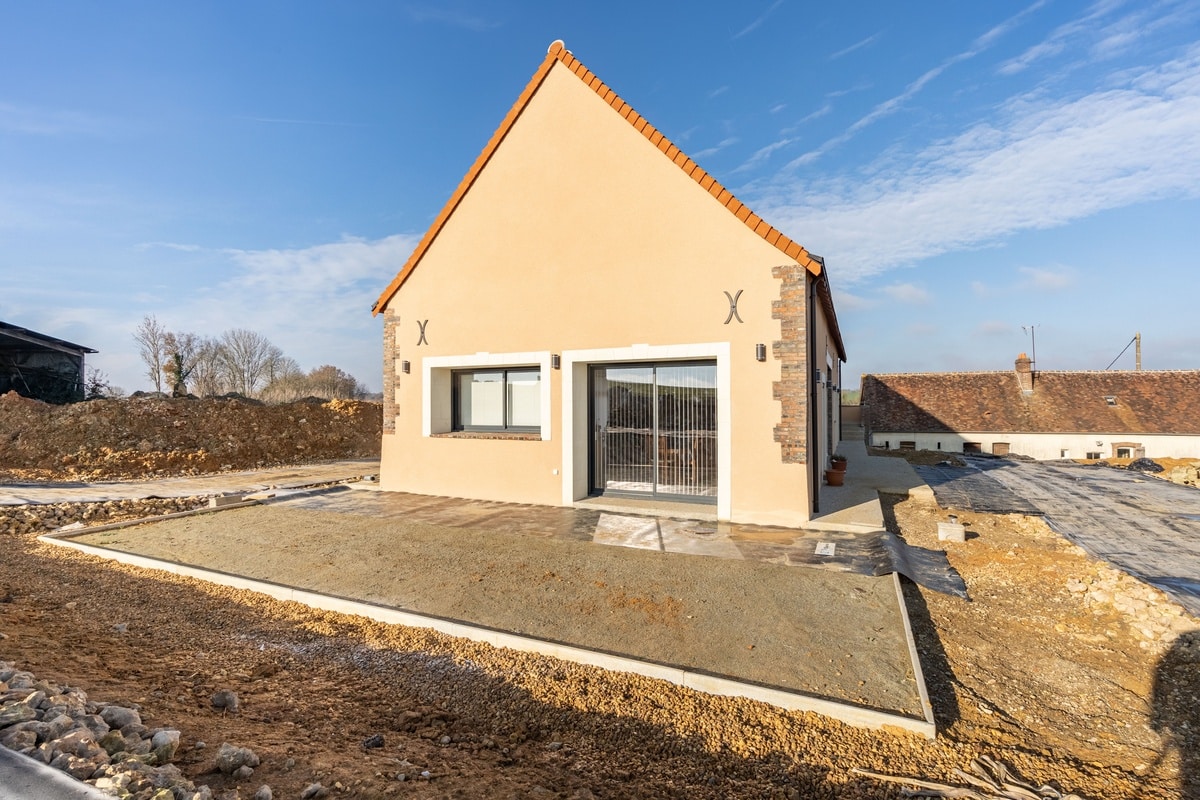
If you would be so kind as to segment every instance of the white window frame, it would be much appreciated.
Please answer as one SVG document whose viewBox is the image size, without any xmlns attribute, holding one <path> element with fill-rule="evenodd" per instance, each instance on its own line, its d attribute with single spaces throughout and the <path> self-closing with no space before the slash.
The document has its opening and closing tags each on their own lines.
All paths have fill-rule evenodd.
<svg viewBox="0 0 1200 800">
<path fill-rule="evenodd" d="M 454 371 L 487 368 L 539 368 L 541 374 L 540 387 L 540 438 L 545 441 L 551 440 L 551 353 L 547 351 L 496 353 L 481 352 L 473 354 L 428 357 L 421 360 L 423 381 L 422 402 L 422 435 L 426 437 L 453 431 L 453 375 Z"/>
</svg>

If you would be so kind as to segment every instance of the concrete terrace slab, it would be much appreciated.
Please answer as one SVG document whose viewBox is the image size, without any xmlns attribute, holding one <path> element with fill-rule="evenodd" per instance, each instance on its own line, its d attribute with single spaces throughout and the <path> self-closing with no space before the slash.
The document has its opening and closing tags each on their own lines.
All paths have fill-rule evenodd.
<svg viewBox="0 0 1200 800">
<path fill-rule="evenodd" d="M 448 633 L 614 669 L 650 675 L 715 693 L 748 696 L 786 707 L 811 710 L 871 728 L 891 725 L 933 735 L 932 719 L 895 575 L 881 578 L 793 566 L 786 557 L 787 547 L 819 537 L 852 545 L 853 536 L 777 529 L 713 537 L 705 523 L 620 517 L 605 513 L 346 490 L 296 495 L 261 505 L 70 536 L 57 541 L 120 560 L 256 590 L 320 607 Z M 730 550 L 748 546 L 786 554 L 774 562 L 734 557 Z M 625 547 L 596 547 L 595 540 L 624 538 Z M 658 547 L 670 540 L 689 547 Z"/>
<path fill-rule="evenodd" d="M 860 574 L 867 558 L 876 558 L 883 521 L 877 492 L 932 494 L 905 461 L 869 456 L 861 443 L 844 441 L 839 449 L 852 461 L 845 487 L 823 487 L 821 516 L 806 530 L 715 523 L 703 514 L 585 502 L 572 510 L 339 488 L 306 492 L 303 487 L 375 474 L 377 461 L 356 461 L 138 483 L 0 487 L 0 502 L 78 502 L 92 499 L 257 493 L 267 506 L 237 506 L 51 535 L 43 539 L 118 560 L 391 623 L 422 627 L 493 644 L 663 679 L 711 693 L 750 697 L 791 709 L 810 710 L 865 727 L 893 726 L 934 736 L 933 718 L 896 574 L 881 578 Z M 365 480 L 355 487 L 377 490 L 378 484 Z"/>
<path fill-rule="evenodd" d="M 251 471 L 139 481 L 89 483 L 83 482 L 48 483 L 14 483 L 0 484 L 0 505 L 47 504 L 74 502 L 103 502 L 117 500 L 184 497 L 260 492 L 351 480 L 360 477 L 379 474 L 379 459 L 353 459 L 264 469 Z"/>
</svg>

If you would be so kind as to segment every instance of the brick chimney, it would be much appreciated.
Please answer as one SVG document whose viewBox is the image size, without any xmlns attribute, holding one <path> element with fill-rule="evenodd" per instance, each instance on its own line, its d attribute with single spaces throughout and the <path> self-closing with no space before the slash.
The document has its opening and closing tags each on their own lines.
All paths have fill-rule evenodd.
<svg viewBox="0 0 1200 800">
<path fill-rule="evenodd" d="M 1026 353 L 1021 353 L 1015 361 L 1015 370 L 1020 388 L 1023 394 L 1033 394 L 1033 379 L 1032 364 L 1030 359 Z"/>
</svg>

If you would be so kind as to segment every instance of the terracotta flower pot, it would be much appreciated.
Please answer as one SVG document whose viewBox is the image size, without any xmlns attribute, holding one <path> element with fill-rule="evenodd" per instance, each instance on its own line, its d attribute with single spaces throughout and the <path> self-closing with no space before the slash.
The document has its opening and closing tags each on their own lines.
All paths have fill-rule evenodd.
<svg viewBox="0 0 1200 800">
<path fill-rule="evenodd" d="M 844 459 L 839 460 L 833 460 L 831 463 L 831 469 L 842 472 L 846 470 L 848 462 Z"/>
<path fill-rule="evenodd" d="M 844 482 L 845 471 L 830 469 L 825 472 L 826 483 L 831 486 L 842 486 Z"/>
</svg>

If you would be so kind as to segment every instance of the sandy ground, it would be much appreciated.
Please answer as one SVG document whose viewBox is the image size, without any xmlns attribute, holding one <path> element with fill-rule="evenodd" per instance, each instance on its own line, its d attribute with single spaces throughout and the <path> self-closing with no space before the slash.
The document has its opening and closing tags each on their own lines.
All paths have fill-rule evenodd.
<svg viewBox="0 0 1200 800">
<path fill-rule="evenodd" d="M 1111 606 L 1087 604 L 1066 585 L 1096 576 L 1102 566 L 1034 519 L 960 512 L 971 538 L 944 546 L 972 592 L 971 603 L 906 584 L 905 590 L 941 734 L 935 742 L 904 734 L 862 731 L 813 714 L 787 712 L 751 701 L 713 697 L 656 681 L 499 649 L 413 629 L 379 624 L 103 561 L 39 543 L 22 523 L 0 539 L 0 656 L 50 680 L 80 686 L 97 699 L 137 703 L 149 725 L 180 728 L 185 746 L 177 762 L 187 775 L 228 796 L 249 797 L 264 782 L 281 798 L 295 798 L 313 780 L 332 788 L 331 797 L 452 797 L 893 798 L 900 790 L 852 773 L 855 767 L 964 785 L 953 773 L 981 754 L 1003 761 L 1035 784 L 1047 782 L 1090 799 L 1200 797 L 1200 632 L 1186 633 L 1168 647 L 1139 638 L 1133 619 Z M 890 527 L 918 546 L 938 547 L 934 530 L 946 513 L 913 500 L 892 498 L 884 507 Z M 153 504 L 3 509 L 0 515 L 102 520 L 159 510 Z M 213 773 L 213 751 L 222 740 L 254 748 L 264 760 L 251 779 L 238 784 Z M 223 714 L 208 702 L 218 688 L 232 688 L 244 698 L 241 714 Z M 378 733 L 386 740 L 380 749 L 363 749 L 363 740 Z"/>
<path fill-rule="evenodd" d="M 175 519 L 80 537 L 76 541 L 375 603 L 539 638 L 799 691 L 921 719 L 922 713 L 893 579 L 675 553 L 660 553 L 490 529 L 479 530 L 337 513 L 264 506 Z"/>
</svg>

